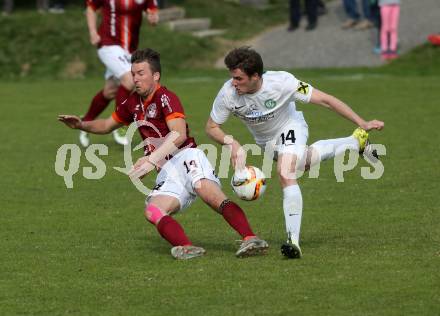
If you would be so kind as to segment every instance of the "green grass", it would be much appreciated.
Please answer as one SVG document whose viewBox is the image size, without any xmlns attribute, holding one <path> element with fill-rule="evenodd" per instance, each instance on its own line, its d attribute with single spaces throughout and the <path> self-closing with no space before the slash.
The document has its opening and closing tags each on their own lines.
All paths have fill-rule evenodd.
<svg viewBox="0 0 440 316">
<path fill-rule="evenodd" d="M 169 254 L 169 246 L 143 218 L 144 197 L 134 188 L 126 177 L 111 167 L 123 165 L 122 150 L 107 136 L 94 136 L 92 141 L 109 146 L 109 155 L 102 157 L 107 166 L 106 176 L 100 180 L 85 180 L 81 168 L 90 165 L 82 154 L 80 171 L 74 177 L 74 189 L 66 189 L 63 179 L 54 172 L 55 152 L 64 143 L 77 143 L 77 132 L 69 130 L 55 120 L 58 113 L 84 113 L 90 98 L 102 84 L 102 80 L 64 81 L 41 80 L 37 82 L 1 83 L 0 90 L 3 105 L 1 131 L 4 138 L 1 144 L 0 257 L 0 315 L 7 315 L 142 315 L 437 315 L 440 302 L 440 225 L 438 187 L 438 158 L 437 133 L 440 80 L 434 76 L 419 76 L 417 72 L 398 77 L 390 73 L 356 75 L 354 70 L 331 76 L 324 72 L 300 71 L 301 78 L 324 90 L 339 96 L 365 117 L 383 119 L 386 123 L 385 131 L 373 133 L 372 141 L 386 145 L 387 155 L 383 159 L 385 173 L 379 181 L 361 179 L 360 167 L 368 165 L 363 161 L 352 171 L 345 173 L 345 183 L 336 183 L 331 161 L 322 165 L 319 179 L 302 178 L 300 182 L 304 200 L 302 234 L 303 260 L 285 261 L 279 253 L 279 245 L 285 239 L 280 187 L 275 177 L 269 180 L 265 197 L 255 202 L 238 202 L 245 209 L 254 228 L 272 247 L 266 257 L 239 260 L 234 257 L 236 235 L 219 216 L 197 200 L 190 209 L 176 217 L 193 241 L 207 249 L 207 256 L 188 262 L 177 262 Z M 226 77 L 226 73 L 191 71 L 174 76 L 167 73 L 164 83 L 180 95 L 187 112 L 192 135 L 201 143 L 210 143 L 203 131 L 213 98 Z M 309 144 L 319 139 L 348 135 L 354 126 L 336 115 L 315 106 L 298 105 L 304 112 L 310 128 Z M 242 125 L 233 120 L 224 127 L 244 143 L 253 141 Z M 223 179 L 224 190 L 232 196 L 227 179 Z M 257 166 L 262 164 L 257 156 L 249 161 Z"/>
<path fill-rule="evenodd" d="M 0 79 L 37 78 L 79 78 L 93 76 L 102 76 L 102 66 L 96 55 L 96 49 L 90 45 L 83 6 L 82 5 L 69 6 L 64 15 L 38 14 L 32 7 L 25 10 L 20 6 L 11 16 L 0 18 L 0 62 L 1 68 Z M 184 0 L 186 2 L 176 1 L 170 3 L 185 6 L 188 17 L 212 17 L 212 28 L 226 28 L 225 40 L 221 41 L 211 38 L 198 39 L 186 33 L 172 32 L 164 25 L 153 28 L 145 21 L 142 27 L 139 47 L 152 47 L 161 53 L 163 66 L 170 71 L 198 67 L 208 68 L 213 65 L 220 52 L 225 50 L 225 46 L 229 47 L 232 40 L 242 40 L 286 19 L 285 12 L 286 3 L 278 0 L 269 8 L 263 11 L 223 1 Z"/>
<path fill-rule="evenodd" d="M 46 15 L 42 16 L 32 11 L 22 11 L 8 17 L 0 19 L 0 61 L 1 69 L 0 78 L 6 79 L 29 78 L 82 78 L 86 76 L 103 76 L 103 67 L 96 54 L 96 49 L 89 42 L 88 33 L 83 12 L 81 8 L 72 8 L 63 15 Z M 187 34 L 171 32 L 164 25 L 154 28 L 148 27 L 146 21 L 142 31 L 140 47 L 153 47 L 161 53 L 164 66 L 170 70 L 188 67 L 188 64 L 200 59 L 206 59 L 212 54 L 216 47 L 214 41 L 207 39 L 198 39 Z M 185 46 L 180 50 L 178 55 L 175 50 Z M 29 25 L 35 26 L 29 30 Z"/>
</svg>

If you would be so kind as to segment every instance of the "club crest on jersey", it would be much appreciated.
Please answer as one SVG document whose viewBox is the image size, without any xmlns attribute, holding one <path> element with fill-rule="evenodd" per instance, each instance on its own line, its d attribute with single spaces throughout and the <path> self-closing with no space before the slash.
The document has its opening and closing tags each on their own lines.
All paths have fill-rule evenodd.
<svg viewBox="0 0 440 316">
<path fill-rule="evenodd" d="M 299 85 L 297 91 L 298 92 L 302 94 L 307 95 L 309 91 L 309 86 L 308 84 L 303 82 L 299 82 Z"/>
<path fill-rule="evenodd" d="M 276 101 L 272 99 L 269 99 L 264 102 L 264 106 L 268 109 L 271 109 L 275 107 L 277 103 L 276 102 Z"/>
<path fill-rule="evenodd" d="M 157 107 L 155 103 L 151 103 L 147 108 L 146 112 L 146 116 L 149 118 L 154 118 L 156 115 L 157 111 Z"/>
</svg>

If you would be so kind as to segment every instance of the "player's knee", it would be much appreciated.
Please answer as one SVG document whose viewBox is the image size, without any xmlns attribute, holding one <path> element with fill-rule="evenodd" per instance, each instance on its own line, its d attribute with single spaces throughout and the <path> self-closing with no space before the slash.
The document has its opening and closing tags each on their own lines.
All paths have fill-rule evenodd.
<svg viewBox="0 0 440 316">
<path fill-rule="evenodd" d="M 110 87 L 105 87 L 103 91 L 103 94 L 106 99 L 110 100 L 115 98 L 117 91 L 117 85 L 116 87 L 112 87 L 108 86 Z"/>
<path fill-rule="evenodd" d="M 222 202 L 227 199 L 226 195 L 224 193 L 221 189 L 218 183 L 208 179 L 201 179 L 196 182 L 193 186 L 198 196 L 209 206 L 216 211 L 217 211 Z"/>
<path fill-rule="evenodd" d="M 277 167 L 277 172 L 281 180 L 282 179 L 288 179 L 294 177 L 295 173 L 295 164 L 278 164 Z"/>
<path fill-rule="evenodd" d="M 277 169 L 278 173 L 279 179 L 282 186 L 291 185 L 292 183 L 296 183 L 296 177 L 297 179 L 295 167 L 293 166 L 291 166 L 283 168 L 281 166 Z"/>
<path fill-rule="evenodd" d="M 144 213 L 145 217 L 148 221 L 154 225 L 157 225 L 162 218 L 167 214 L 153 204 L 149 203 L 146 207 Z"/>
<path fill-rule="evenodd" d="M 131 90 L 134 88 L 134 84 L 131 73 L 125 73 L 120 79 L 120 83 L 125 89 L 130 91 Z"/>
</svg>

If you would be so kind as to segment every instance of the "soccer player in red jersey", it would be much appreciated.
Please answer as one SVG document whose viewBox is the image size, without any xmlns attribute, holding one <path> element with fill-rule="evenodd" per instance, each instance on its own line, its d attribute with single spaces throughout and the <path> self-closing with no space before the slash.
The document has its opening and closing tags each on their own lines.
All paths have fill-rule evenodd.
<svg viewBox="0 0 440 316">
<path fill-rule="evenodd" d="M 243 239 L 235 256 L 242 257 L 266 253 L 268 246 L 267 242 L 258 238 L 253 232 L 242 209 L 236 204 L 228 199 L 221 189 L 219 181 L 205 154 L 197 146 L 194 138 L 190 137 L 184 111 L 179 99 L 175 94 L 160 84 L 161 68 L 159 54 L 150 49 L 136 51 L 131 58 L 131 69 L 136 91 L 125 102 L 118 105 L 110 118 L 85 121 L 76 116 L 60 115 L 58 119 L 71 128 L 99 134 L 109 133 L 119 127 L 135 122 L 145 144 L 145 156 L 140 158 L 134 165 L 128 175 L 132 178 L 141 178 L 156 168 L 160 169 L 156 181 L 156 186 L 146 198 L 145 218 L 155 225 L 160 235 L 172 245 L 171 254 L 177 259 L 189 259 L 203 255 L 205 251 L 202 247 L 194 246 L 191 242 L 178 222 L 173 219 L 171 215 L 189 206 L 198 195 L 208 205 L 222 216 Z"/>
<path fill-rule="evenodd" d="M 89 121 L 95 119 L 108 105 L 114 98 L 117 104 L 125 100 L 134 87 L 131 72 L 130 58 L 132 52 L 137 49 L 139 38 L 140 28 L 142 23 L 143 11 L 147 12 L 148 21 L 152 26 L 158 23 L 158 12 L 156 0 L 86 0 L 86 15 L 91 44 L 98 48 L 98 56 L 101 61 L 106 67 L 104 88 L 97 93 L 92 100 L 88 111 L 83 118 L 84 121 Z M 86 132 L 80 132 L 80 143 L 86 148 L 89 144 L 89 140 Z M 122 136 L 115 130 L 113 134 L 116 142 L 123 145 L 127 142 L 126 138 Z M 98 13 L 99 11 L 102 17 L 99 29 L 97 27 Z"/>
</svg>

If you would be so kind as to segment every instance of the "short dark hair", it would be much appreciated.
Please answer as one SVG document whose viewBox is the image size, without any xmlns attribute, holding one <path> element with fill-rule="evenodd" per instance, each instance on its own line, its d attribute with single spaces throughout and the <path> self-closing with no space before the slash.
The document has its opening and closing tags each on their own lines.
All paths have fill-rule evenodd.
<svg viewBox="0 0 440 316">
<path fill-rule="evenodd" d="M 228 53 L 224 60 L 225 64 L 229 70 L 240 69 L 250 77 L 256 73 L 261 77 L 263 73 L 263 62 L 261 57 L 259 53 L 252 49 L 248 46 L 243 46 L 245 47 L 236 48 Z"/>
<path fill-rule="evenodd" d="M 160 54 L 152 49 L 148 48 L 140 50 L 136 50 L 132 55 L 131 58 L 131 62 L 132 64 L 136 63 L 147 62 L 150 66 L 151 69 L 153 73 L 156 72 L 162 73 L 161 72 Z"/>
</svg>

